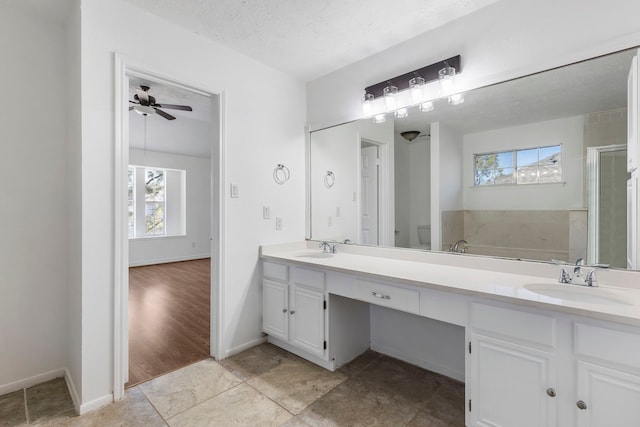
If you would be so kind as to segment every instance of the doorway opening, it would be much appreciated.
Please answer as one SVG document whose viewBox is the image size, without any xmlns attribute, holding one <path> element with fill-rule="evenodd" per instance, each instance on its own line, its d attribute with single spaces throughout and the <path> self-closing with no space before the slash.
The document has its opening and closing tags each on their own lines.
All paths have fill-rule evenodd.
<svg viewBox="0 0 640 427">
<path fill-rule="evenodd" d="M 192 86 L 135 67 L 116 56 L 116 216 L 114 334 L 114 401 L 124 397 L 124 389 L 212 356 L 218 356 L 221 319 L 220 285 L 222 274 L 221 264 L 222 230 L 222 168 L 221 93 Z"/>
</svg>

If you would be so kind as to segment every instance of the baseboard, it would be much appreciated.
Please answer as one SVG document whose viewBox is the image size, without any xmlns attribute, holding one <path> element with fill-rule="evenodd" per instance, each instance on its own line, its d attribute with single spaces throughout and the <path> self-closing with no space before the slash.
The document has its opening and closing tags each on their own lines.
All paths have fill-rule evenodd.
<svg viewBox="0 0 640 427">
<path fill-rule="evenodd" d="M 404 361 L 411 364 L 443 375 L 454 379 L 463 382 L 465 381 L 465 372 L 451 369 L 451 368 L 439 365 L 429 361 L 405 353 L 398 349 L 388 346 L 371 342 L 371 349 L 379 353 Z"/>
<path fill-rule="evenodd" d="M 76 413 L 80 414 L 81 401 L 77 391 L 75 387 L 75 384 L 69 371 L 66 367 L 64 370 L 64 375 L 65 381 L 71 397 Z"/>
<path fill-rule="evenodd" d="M 0 385 L 0 395 L 2 395 L 26 388 L 52 380 L 56 378 L 65 377 L 65 368 L 60 368 L 36 375 L 23 379 L 9 383 Z"/>
<path fill-rule="evenodd" d="M 151 265 L 161 264 L 175 262 L 188 261 L 202 259 L 210 258 L 212 256 L 209 254 L 196 254 L 192 255 L 178 257 L 173 257 L 161 259 L 143 260 L 132 262 L 129 263 L 129 267 L 133 267 Z"/>
<path fill-rule="evenodd" d="M 86 403 L 80 405 L 79 411 L 78 412 L 80 416 L 87 413 L 98 409 L 113 403 L 113 394 L 112 393 L 103 396 Z"/>
<path fill-rule="evenodd" d="M 224 358 L 230 357 L 234 355 L 242 352 L 256 346 L 261 344 L 267 341 L 267 337 L 259 337 L 259 338 L 252 340 L 248 342 L 232 348 L 225 351 L 224 354 Z"/>
</svg>

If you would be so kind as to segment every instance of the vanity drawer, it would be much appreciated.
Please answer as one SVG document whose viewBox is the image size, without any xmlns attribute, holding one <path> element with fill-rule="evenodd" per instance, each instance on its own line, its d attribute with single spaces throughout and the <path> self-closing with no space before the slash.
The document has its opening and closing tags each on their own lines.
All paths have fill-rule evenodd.
<svg viewBox="0 0 640 427">
<path fill-rule="evenodd" d="M 471 325 L 474 329 L 499 338 L 505 338 L 547 348 L 556 348 L 556 319 L 552 316 L 521 310 L 515 310 L 510 308 L 484 304 L 475 302 L 471 304 L 470 321 Z"/>
<path fill-rule="evenodd" d="M 619 364 L 638 369 L 640 369 L 640 334 L 621 330 L 617 330 L 579 323 L 574 324 L 575 342 L 575 353 L 580 356 L 585 356 Z"/>
<path fill-rule="evenodd" d="M 270 262 L 268 261 L 263 261 L 263 276 L 266 278 L 277 280 L 285 282 L 288 282 L 288 265 Z"/>
<path fill-rule="evenodd" d="M 354 291 L 353 298 L 375 304 L 415 314 L 419 314 L 419 291 L 416 289 L 411 289 L 360 279 L 356 279 L 354 287 Z"/>
<path fill-rule="evenodd" d="M 325 274 L 324 272 L 297 267 L 294 267 L 293 273 L 293 277 L 295 284 L 302 285 L 309 287 L 314 288 L 323 292 L 325 288 Z"/>
</svg>

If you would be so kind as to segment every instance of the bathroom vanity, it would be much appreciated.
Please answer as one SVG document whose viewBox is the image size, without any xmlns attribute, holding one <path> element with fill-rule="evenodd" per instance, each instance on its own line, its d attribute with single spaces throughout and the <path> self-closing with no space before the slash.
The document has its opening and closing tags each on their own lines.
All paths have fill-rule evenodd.
<svg viewBox="0 0 640 427">
<path fill-rule="evenodd" d="M 634 286 L 633 273 L 614 271 L 598 272 L 599 287 L 590 288 L 557 283 L 558 267 L 546 264 L 346 245 L 339 245 L 337 254 L 326 254 L 317 249 L 317 241 L 262 247 L 263 271 L 263 329 L 270 342 L 328 369 L 334 370 L 370 348 L 464 381 L 466 385 L 466 426 L 640 426 L 640 288 Z M 376 309 L 391 316 L 402 316 L 411 324 L 431 328 L 434 322 L 442 326 L 429 336 L 418 338 L 429 342 L 416 344 L 414 332 L 402 324 L 385 324 L 371 314 Z M 436 359 L 441 340 L 451 359 L 463 359 L 462 371 L 450 370 Z M 382 330 L 392 337 L 397 347 L 375 347 L 371 338 Z M 446 344 L 447 331 L 454 333 L 454 345 Z"/>
</svg>

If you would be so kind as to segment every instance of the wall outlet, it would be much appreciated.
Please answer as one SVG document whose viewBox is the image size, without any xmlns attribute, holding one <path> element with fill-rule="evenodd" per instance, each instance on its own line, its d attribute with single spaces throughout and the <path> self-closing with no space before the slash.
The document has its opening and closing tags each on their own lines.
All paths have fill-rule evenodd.
<svg viewBox="0 0 640 427">
<path fill-rule="evenodd" d="M 271 210 L 269 206 L 263 206 L 263 219 L 267 220 L 271 218 Z"/>
<path fill-rule="evenodd" d="M 192 242 L 192 243 L 191 247 L 194 248 L 196 248 L 196 242 Z"/>
<path fill-rule="evenodd" d="M 340 215 L 341 211 L 340 206 L 337 206 L 336 209 L 336 215 L 335 215 L 337 218 L 341 216 Z"/>
<path fill-rule="evenodd" d="M 275 220 L 275 226 L 276 230 L 282 230 L 283 225 L 283 221 L 281 217 L 276 217 Z"/>
<path fill-rule="evenodd" d="M 332 216 L 328 216 L 328 220 L 327 224 L 330 228 L 332 225 Z"/>
<path fill-rule="evenodd" d="M 238 198 L 240 197 L 239 190 L 239 184 L 235 183 L 231 183 L 230 186 L 230 197 L 233 198 Z"/>
</svg>

